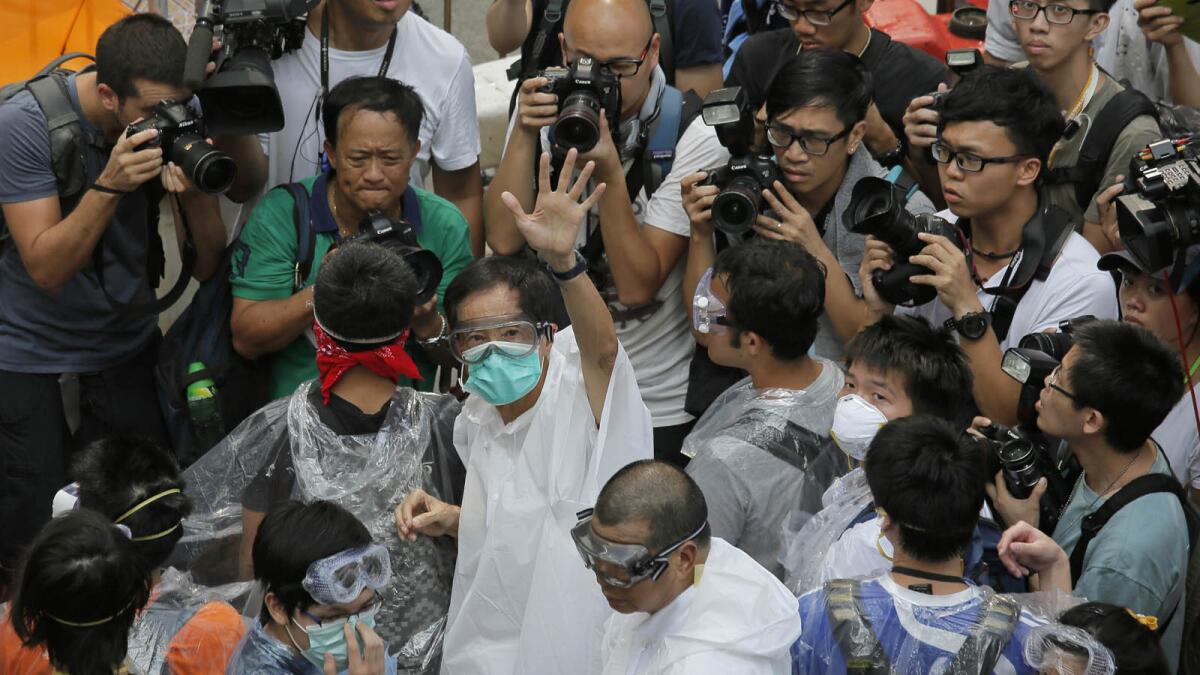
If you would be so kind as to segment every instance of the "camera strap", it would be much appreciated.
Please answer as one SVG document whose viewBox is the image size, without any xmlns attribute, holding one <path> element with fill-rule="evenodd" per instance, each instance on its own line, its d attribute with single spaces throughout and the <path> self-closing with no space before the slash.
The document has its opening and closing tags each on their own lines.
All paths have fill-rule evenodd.
<svg viewBox="0 0 1200 675">
<path fill-rule="evenodd" d="M 1015 265 L 1011 265 L 1005 279 L 999 288 L 984 288 L 985 293 L 997 296 L 990 311 L 992 319 L 992 326 L 999 342 L 1003 342 L 1007 336 L 1017 307 L 1035 280 L 1045 281 L 1059 254 L 1073 230 L 1069 213 L 1062 209 L 1054 206 L 1044 206 L 1024 228 L 1020 252 L 1021 258 Z"/>
<path fill-rule="evenodd" d="M 321 17 L 320 60 L 320 80 L 322 101 L 328 96 L 329 90 L 329 4 L 327 3 Z M 394 26 L 377 75 L 381 77 L 386 76 L 398 37 L 398 26 Z M 322 106 L 318 104 L 316 114 L 319 122 Z"/>
<path fill-rule="evenodd" d="M 177 195 L 172 195 L 185 237 L 180 252 L 181 265 L 179 276 L 165 295 L 152 301 L 140 303 L 128 303 L 118 300 L 111 295 L 105 284 L 104 271 L 103 237 L 97 242 L 92 255 L 92 267 L 99 287 L 112 308 L 120 315 L 130 317 L 156 315 L 174 304 L 181 297 L 189 282 L 195 267 L 196 253 L 194 239 L 186 212 Z M 164 272 L 165 261 L 161 238 L 158 233 L 160 191 L 142 187 L 142 191 L 147 202 L 146 226 L 147 230 L 147 279 L 153 291 Z"/>
</svg>

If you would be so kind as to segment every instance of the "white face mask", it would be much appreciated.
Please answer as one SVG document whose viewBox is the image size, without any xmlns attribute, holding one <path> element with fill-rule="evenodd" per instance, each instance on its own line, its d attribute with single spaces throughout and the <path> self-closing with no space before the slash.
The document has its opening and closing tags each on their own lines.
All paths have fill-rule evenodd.
<svg viewBox="0 0 1200 675">
<path fill-rule="evenodd" d="M 857 394 L 850 394 L 840 398 L 836 406 L 831 431 L 831 436 L 840 449 L 853 459 L 861 461 L 865 458 L 868 446 L 879 430 L 889 421 L 884 414 Z"/>
</svg>

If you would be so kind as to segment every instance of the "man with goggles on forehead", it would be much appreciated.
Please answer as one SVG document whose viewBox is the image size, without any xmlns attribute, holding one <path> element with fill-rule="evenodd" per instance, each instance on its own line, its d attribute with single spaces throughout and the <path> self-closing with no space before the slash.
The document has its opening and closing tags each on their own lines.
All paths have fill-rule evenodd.
<svg viewBox="0 0 1200 675">
<path fill-rule="evenodd" d="M 705 499 L 698 486 L 682 470 L 666 462 L 647 460 L 631 463 L 616 473 L 602 489 L 593 509 L 583 510 L 571 534 L 585 567 L 593 573 L 603 595 L 614 612 L 605 625 L 603 648 L 604 675 L 650 675 L 662 673 L 765 675 L 790 671 L 789 650 L 802 631 L 795 597 L 766 570 L 743 552 L 709 533 Z"/>
<path fill-rule="evenodd" d="M 254 574 L 264 587 L 265 595 L 259 620 L 239 645 L 226 669 L 230 675 L 288 674 L 293 675 L 389 675 L 396 672 L 396 659 L 386 654 L 386 646 L 374 629 L 376 614 L 383 600 L 376 592 L 387 586 L 392 575 L 388 550 L 372 541 L 369 531 L 354 515 L 332 502 L 320 501 L 305 505 L 294 501 L 266 516 L 254 540 Z"/>
<path fill-rule="evenodd" d="M 602 483 L 620 467 L 652 454 L 651 418 L 641 399 L 630 361 L 619 341 L 609 311 L 586 272 L 586 265 L 573 248 L 584 214 L 606 190 L 601 182 L 587 199 L 580 197 L 595 165 L 590 161 L 573 181 L 576 152 L 568 152 L 556 189 L 550 187 L 548 154 L 541 157 L 538 200 L 529 215 L 509 192 L 503 196 L 523 236 L 550 268 L 548 274 L 530 259 L 493 256 L 473 262 L 452 283 L 445 294 L 451 352 L 467 367 L 463 387 L 470 395 L 455 423 L 455 446 L 468 468 L 461 510 L 421 491 L 413 492 L 396 511 L 399 534 L 415 542 L 419 535 L 458 536 L 458 554 L 443 659 L 444 673 L 598 673 L 600 628 L 607 612 L 600 598 L 587 590 L 588 576 L 578 563 L 568 536 L 576 513 L 592 503 Z M 557 333 L 553 324 L 555 293 L 561 293 L 572 327 Z"/>
</svg>

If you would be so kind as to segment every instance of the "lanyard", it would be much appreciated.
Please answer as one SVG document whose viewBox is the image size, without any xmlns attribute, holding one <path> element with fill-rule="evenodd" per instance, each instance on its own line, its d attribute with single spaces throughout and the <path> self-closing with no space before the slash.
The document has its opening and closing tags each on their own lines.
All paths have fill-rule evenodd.
<svg viewBox="0 0 1200 675">
<path fill-rule="evenodd" d="M 1100 70 L 1094 62 L 1088 81 L 1078 95 L 1071 109 L 1066 112 L 1067 126 L 1062 138 L 1054 146 L 1046 164 L 1050 167 L 1054 167 L 1054 160 L 1062 144 L 1079 131 L 1080 124 L 1078 119 L 1082 112 L 1091 101 L 1098 88 L 1100 77 Z"/>
<path fill-rule="evenodd" d="M 328 82 L 329 70 L 329 7 L 327 2 L 321 18 L 320 61 L 320 74 L 322 98 L 327 97 L 329 90 Z M 386 75 L 394 50 L 398 34 L 398 26 L 393 28 L 380 68 L 378 76 Z M 320 106 L 316 114 L 320 116 Z"/>
<path fill-rule="evenodd" d="M 1189 382 L 1200 366 L 1200 355 L 1192 363 L 1188 371 L 1187 375 L 1185 379 L 1185 384 Z"/>
</svg>

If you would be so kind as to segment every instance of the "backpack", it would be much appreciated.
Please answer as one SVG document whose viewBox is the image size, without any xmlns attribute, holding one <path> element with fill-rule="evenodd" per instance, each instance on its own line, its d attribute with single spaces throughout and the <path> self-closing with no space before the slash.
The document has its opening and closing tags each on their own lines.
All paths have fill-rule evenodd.
<svg viewBox="0 0 1200 675">
<path fill-rule="evenodd" d="M 1080 523 L 1081 535 L 1070 556 L 1070 564 L 1072 584 L 1076 584 L 1081 575 L 1088 546 L 1112 517 L 1125 506 L 1142 497 L 1152 494 L 1164 492 L 1172 494 L 1178 499 L 1184 514 L 1187 527 L 1189 550 L 1184 592 L 1178 603 L 1167 617 L 1160 617 L 1157 632 L 1161 637 L 1183 605 L 1185 626 L 1182 644 L 1186 647 L 1196 644 L 1195 637 L 1200 630 L 1197 619 L 1200 614 L 1200 556 L 1198 556 L 1197 537 L 1200 533 L 1200 513 L 1190 502 L 1185 490 L 1173 475 L 1155 473 L 1142 476 L 1131 481 L 1119 490 L 1094 512 L 1085 516 Z M 1200 655 L 1194 654 L 1185 660 L 1186 672 L 1197 673 L 1200 665 Z"/>
<path fill-rule="evenodd" d="M 58 57 L 42 68 L 28 80 L 11 83 L 0 89 L 0 104 L 28 90 L 46 118 L 51 148 L 51 162 L 57 185 L 61 213 L 64 217 L 75 208 L 88 188 L 85 154 L 89 146 L 105 148 L 107 144 L 101 135 L 85 131 L 71 102 L 67 79 L 74 72 L 61 67 L 64 63 L 79 58 L 95 61 L 93 56 L 79 52 L 71 52 Z M 103 238 L 98 240 L 92 255 L 92 268 L 101 290 L 114 310 L 125 316 L 156 315 L 177 301 L 186 288 L 195 265 L 195 249 L 185 212 L 180 209 L 185 237 L 181 254 L 180 276 L 162 298 L 143 303 L 127 303 L 117 300 L 110 295 L 103 279 Z M 159 203 L 164 193 L 156 182 L 145 184 L 147 205 L 146 225 L 147 247 L 146 277 L 155 288 L 165 272 L 165 256 L 158 231 Z M 0 253 L 4 252 L 10 237 L 5 223 L 0 223 Z M 87 72 L 95 66 L 89 66 L 79 73 Z"/>
<path fill-rule="evenodd" d="M 212 379 L 217 389 L 222 420 L 228 432 L 270 400 L 270 369 L 266 361 L 246 359 L 233 349 L 230 320 L 233 301 L 230 278 L 236 252 L 241 245 L 235 231 L 232 243 L 227 246 L 213 276 L 201 284 L 188 308 L 176 319 L 160 344 L 155 374 L 161 408 L 177 458 L 185 469 L 210 448 L 197 446 L 187 403 L 186 392 L 189 386 L 203 379 Z M 291 183 L 275 188 L 287 190 L 293 197 L 293 217 L 298 245 L 294 268 L 293 293 L 301 289 L 312 268 L 317 234 L 310 218 L 310 195 L 300 183 Z M 195 373 L 187 372 L 192 362 L 202 362 L 206 368 Z"/>
</svg>

